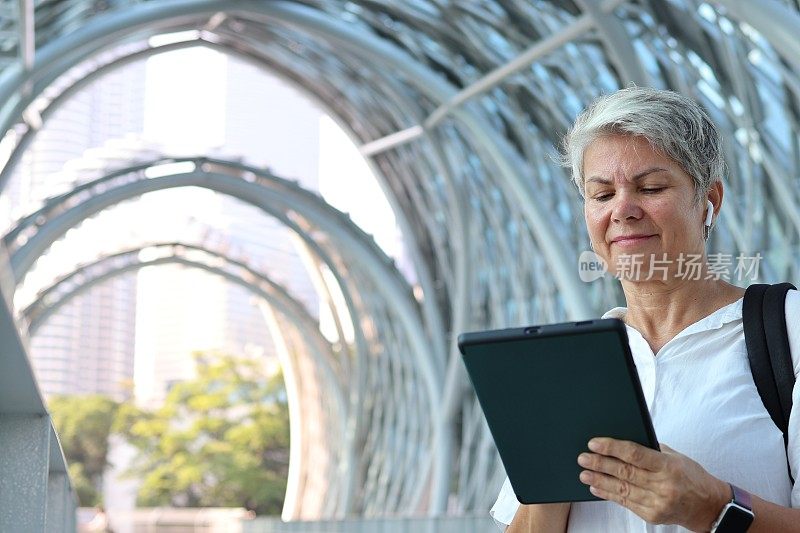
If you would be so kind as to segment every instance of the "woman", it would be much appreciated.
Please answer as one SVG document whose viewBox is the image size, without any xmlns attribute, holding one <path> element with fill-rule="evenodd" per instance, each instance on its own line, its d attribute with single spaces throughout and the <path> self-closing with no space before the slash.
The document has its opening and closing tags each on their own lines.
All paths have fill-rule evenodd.
<svg viewBox="0 0 800 533">
<path fill-rule="evenodd" d="M 724 513 L 730 513 L 717 531 L 800 531 L 800 483 L 791 483 L 782 433 L 771 420 L 757 392 L 748 363 L 742 324 L 742 289 L 728 283 L 706 265 L 705 242 L 723 202 L 721 137 L 698 104 L 673 92 L 631 87 L 602 98 L 581 114 L 565 141 L 566 157 L 584 200 L 584 215 L 592 247 L 612 272 L 618 272 L 628 307 L 613 309 L 603 316 L 620 318 L 626 323 L 630 344 L 661 449 L 660 453 L 634 443 L 599 437 L 589 442 L 587 451 L 575 459 L 583 469 L 579 479 L 604 501 L 519 506 L 507 480 L 491 513 L 499 522 L 510 525 L 506 532 L 537 531 L 603 532 L 646 531 L 711 531 Z M 800 372 L 800 293 L 791 290 L 786 297 L 786 317 L 795 375 Z M 800 383 L 798 379 L 790 421 L 788 457 L 794 479 L 800 470 Z M 748 508 L 753 512 L 752 525 L 732 525 L 728 522 Z M 687 257 L 701 257 L 700 270 L 688 271 Z M 727 511 L 726 506 L 735 499 L 738 507 Z"/>
</svg>

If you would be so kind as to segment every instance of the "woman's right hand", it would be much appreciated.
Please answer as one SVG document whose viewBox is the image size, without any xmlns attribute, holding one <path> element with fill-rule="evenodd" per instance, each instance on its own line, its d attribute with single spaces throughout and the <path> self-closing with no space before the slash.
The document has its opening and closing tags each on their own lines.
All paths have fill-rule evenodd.
<svg viewBox="0 0 800 533">
<path fill-rule="evenodd" d="M 527 505 L 521 504 L 518 509 L 511 524 L 506 529 L 506 533 L 566 533 L 571 503 L 553 503 L 551 504 L 535 504 Z"/>
</svg>

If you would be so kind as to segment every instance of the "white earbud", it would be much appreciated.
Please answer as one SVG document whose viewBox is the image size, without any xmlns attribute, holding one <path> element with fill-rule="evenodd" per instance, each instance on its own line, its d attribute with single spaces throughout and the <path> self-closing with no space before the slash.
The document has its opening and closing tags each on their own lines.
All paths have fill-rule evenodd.
<svg viewBox="0 0 800 533">
<path fill-rule="evenodd" d="M 706 227 L 710 227 L 711 225 L 714 212 L 714 207 L 711 201 L 707 199 L 707 212 L 704 224 L 705 224 Z"/>
</svg>

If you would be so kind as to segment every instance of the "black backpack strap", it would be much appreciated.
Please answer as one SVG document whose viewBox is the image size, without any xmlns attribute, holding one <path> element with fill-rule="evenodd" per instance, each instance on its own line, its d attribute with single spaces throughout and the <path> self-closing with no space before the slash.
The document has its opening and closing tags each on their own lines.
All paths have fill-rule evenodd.
<svg viewBox="0 0 800 533">
<path fill-rule="evenodd" d="M 743 311 L 743 325 L 749 361 L 753 378 L 762 401 L 774 423 L 783 433 L 785 445 L 788 451 L 788 423 L 792 405 L 792 395 L 795 379 L 785 320 L 785 299 L 787 291 L 796 287 L 788 283 L 773 285 L 756 284 L 748 287 L 744 296 Z"/>
<path fill-rule="evenodd" d="M 764 294 L 763 311 L 763 318 L 764 328 L 771 364 L 782 412 L 784 433 L 785 440 L 788 447 L 788 426 L 792 405 L 792 394 L 795 382 L 794 368 L 790 350 L 787 327 L 785 320 L 785 301 L 787 292 L 795 287 L 789 283 L 782 283 L 769 287 Z"/>
<path fill-rule="evenodd" d="M 769 285 L 755 284 L 749 286 L 746 290 L 743 305 L 743 326 L 749 362 L 754 381 L 763 403 L 776 426 L 783 430 L 784 420 L 782 410 L 772 369 L 771 360 L 769 356 L 763 319 L 763 308 L 764 294 Z"/>
</svg>

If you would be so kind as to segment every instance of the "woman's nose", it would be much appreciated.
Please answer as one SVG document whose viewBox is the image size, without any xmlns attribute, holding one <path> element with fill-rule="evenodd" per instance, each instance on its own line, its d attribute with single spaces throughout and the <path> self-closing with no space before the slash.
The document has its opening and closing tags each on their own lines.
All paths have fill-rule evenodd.
<svg viewBox="0 0 800 533">
<path fill-rule="evenodd" d="M 628 220 L 637 220 L 641 218 L 643 214 L 643 211 L 638 201 L 630 195 L 623 193 L 615 195 L 612 211 L 612 219 L 617 222 Z"/>
</svg>

